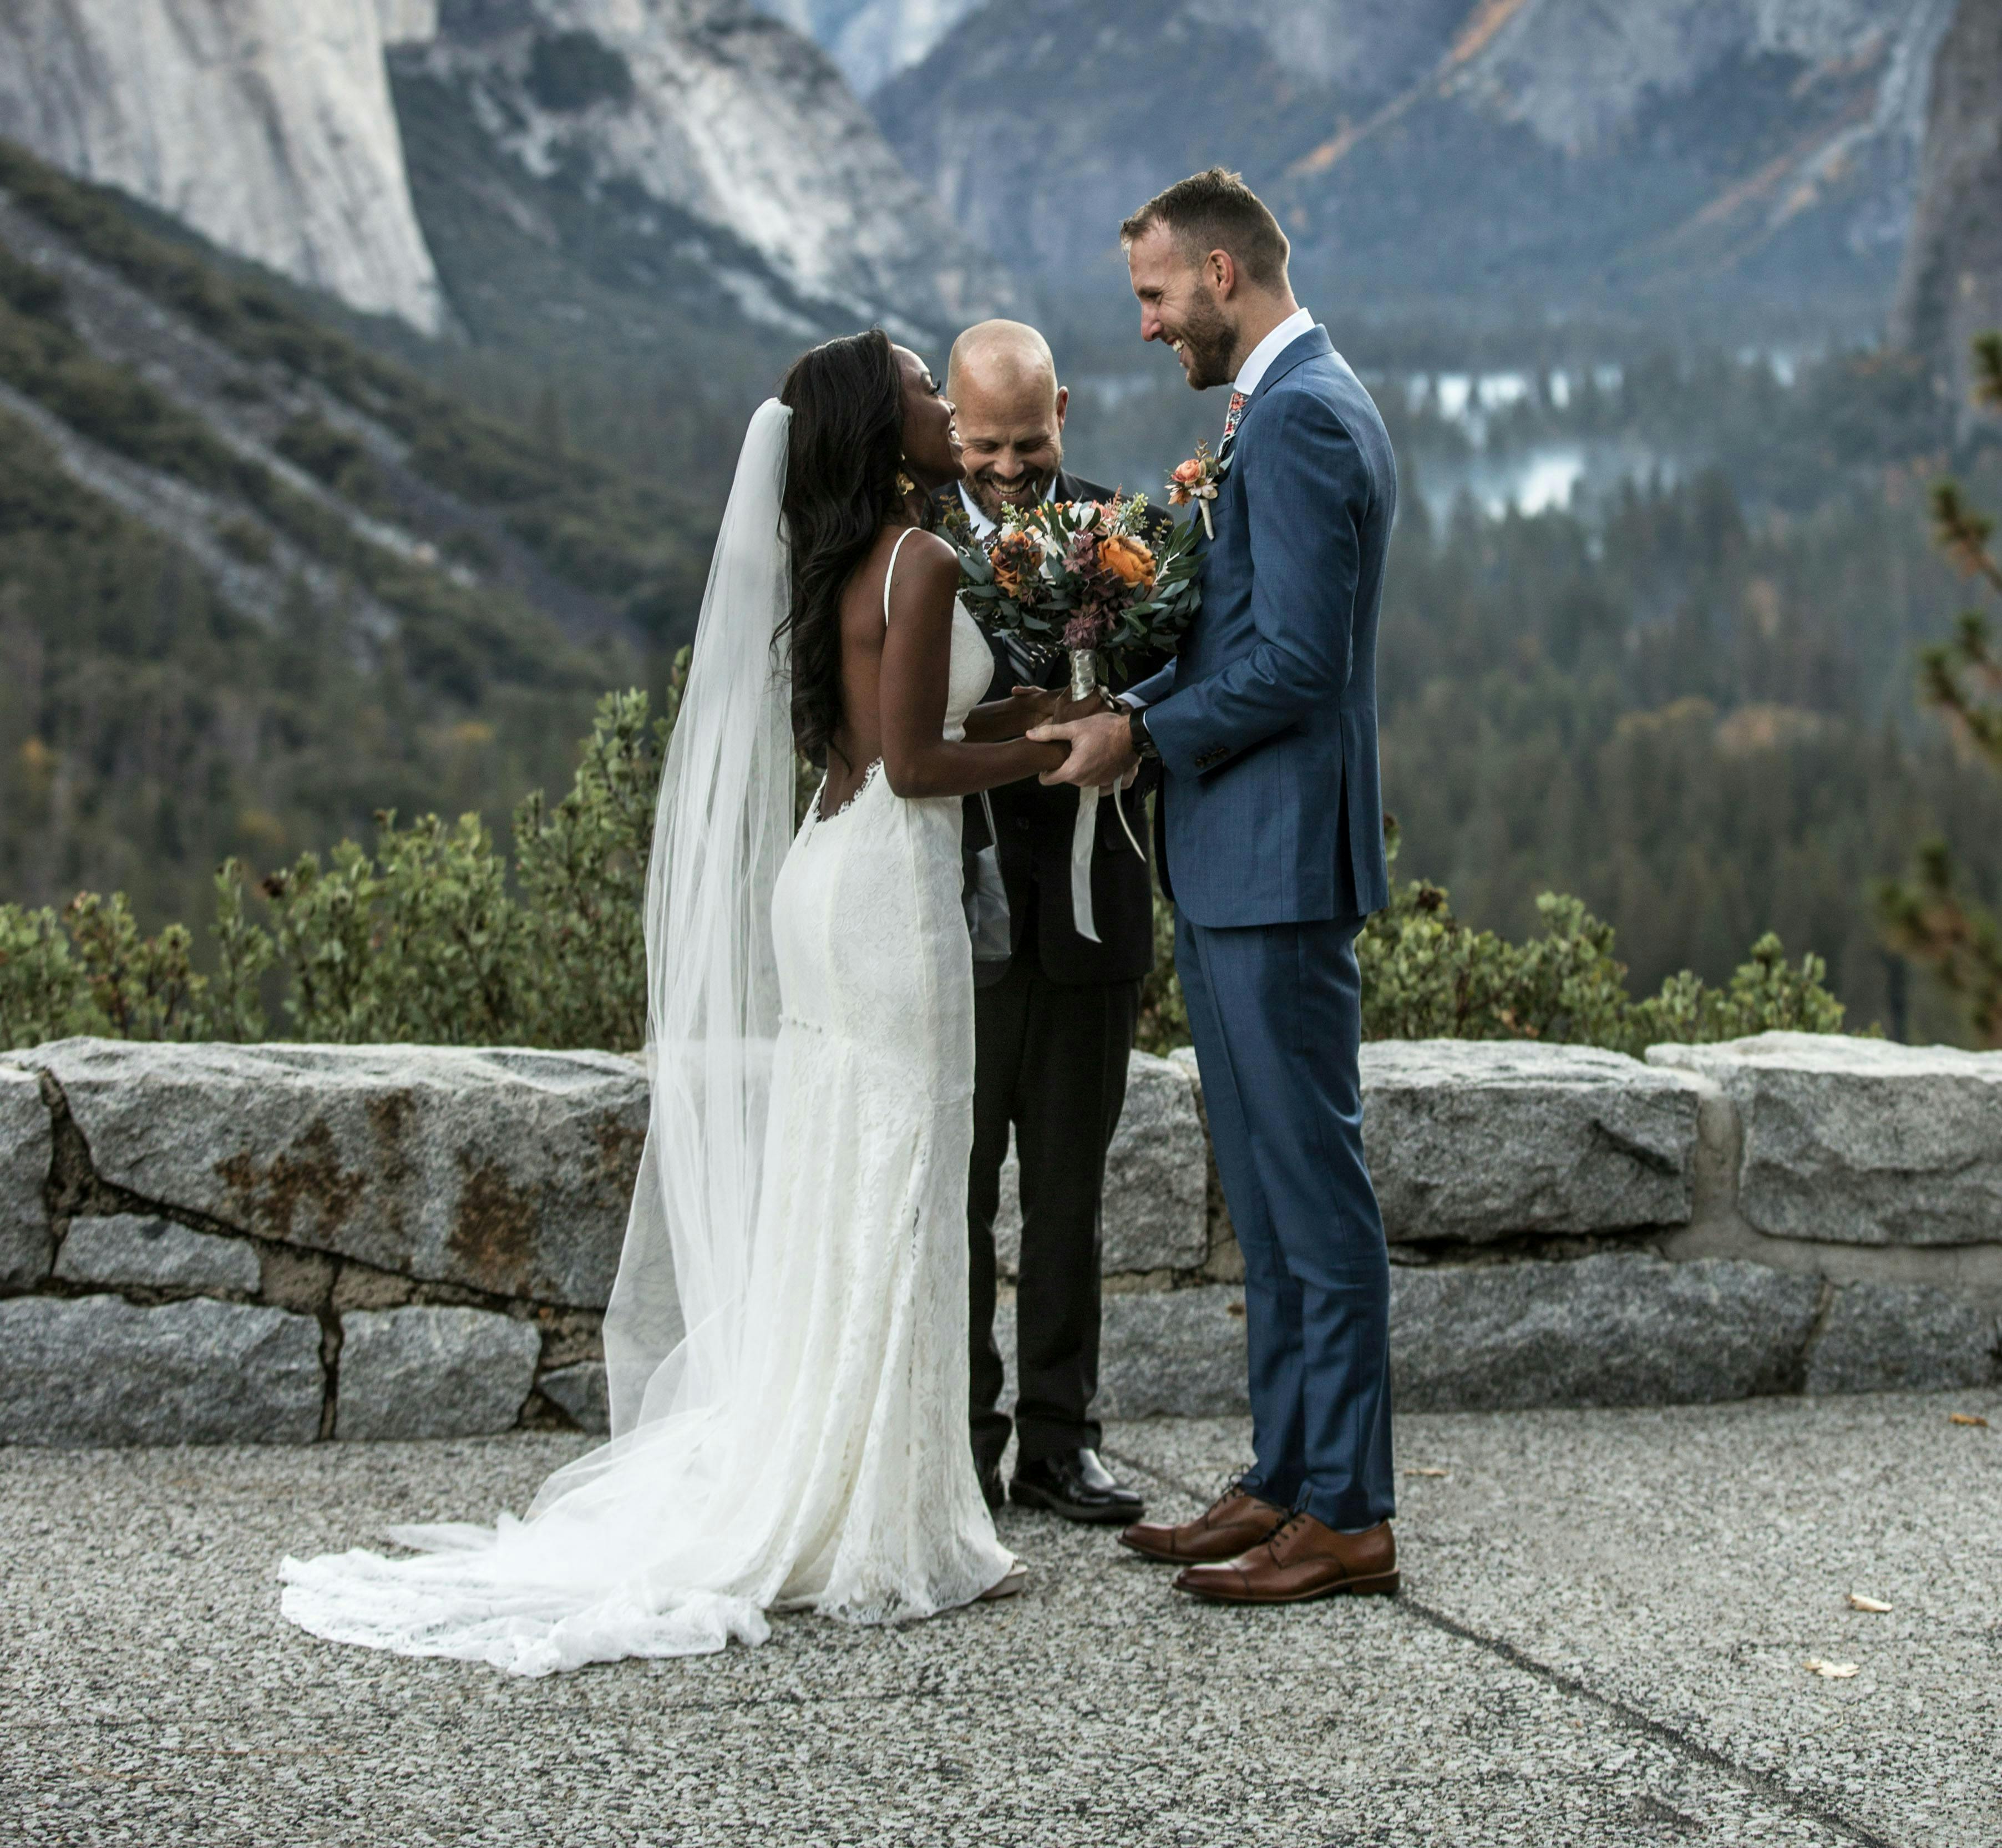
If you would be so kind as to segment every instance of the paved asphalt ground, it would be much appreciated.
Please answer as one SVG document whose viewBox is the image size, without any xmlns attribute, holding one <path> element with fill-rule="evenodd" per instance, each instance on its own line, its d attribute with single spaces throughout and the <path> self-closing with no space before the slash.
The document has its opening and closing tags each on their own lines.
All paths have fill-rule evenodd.
<svg viewBox="0 0 2002 1848">
<path fill-rule="evenodd" d="M 367 1541 L 386 1522 L 516 1508 L 581 1440 L 523 1435 L 476 1443 L 107 1452 L 0 1452 L 0 1841 L 12 1843 L 654 1844 L 1344 1845 L 1631 1843 L 2002 1844 L 2002 1394 L 1990 1391 L 1679 1409 L 1407 1417 L 1399 1428 L 1404 1596 L 1251 1612 L 1195 1605 L 1104 1535 L 1011 1512 L 1003 1535 L 1034 1567 L 1024 1597 L 895 1631 L 782 1619 L 766 1648 L 524 1682 L 469 1664 L 401 1660 L 319 1643 L 277 1618 L 277 1557 Z M 1163 1421 L 1111 1430 L 1106 1448 L 1170 1511 L 1189 1510 L 1244 1449 L 1239 1424 Z M 1853 1678 L 1819 1679 L 1807 1658 L 1856 1665 Z M 1889 1615 L 1852 1610 L 1851 1591 L 1889 1603 Z M 1996 1429 L 1951 1424 L 1953 1411 L 1986 1414 Z"/>
</svg>

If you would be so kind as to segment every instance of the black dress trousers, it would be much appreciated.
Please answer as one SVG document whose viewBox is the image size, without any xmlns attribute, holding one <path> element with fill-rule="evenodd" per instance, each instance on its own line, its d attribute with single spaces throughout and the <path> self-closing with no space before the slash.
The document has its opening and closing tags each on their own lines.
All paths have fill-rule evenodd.
<svg viewBox="0 0 2002 1848">
<path fill-rule="evenodd" d="M 1020 1161 L 1022 1234 L 1017 1293 L 1017 1382 L 1012 1425 L 1020 1440 L 1018 1464 L 1099 1443 L 1099 1426 L 1088 1414 L 1097 1388 L 1100 1311 L 1101 1201 L 1106 1153 L 1124 1105 L 1128 1058 L 1139 1012 L 1139 980 L 1060 984 L 1048 978 L 1036 950 L 1034 918 L 1003 980 L 977 992 L 975 1135 L 969 1184 L 971 1439 L 976 1460 L 984 1472 L 998 1466 L 1011 1431 L 1011 1417 L 999 1407 L 1004 1368 L 992 1329 L 997 1288 L 994 1227 L 1011 1122 Z"/>
</svg>

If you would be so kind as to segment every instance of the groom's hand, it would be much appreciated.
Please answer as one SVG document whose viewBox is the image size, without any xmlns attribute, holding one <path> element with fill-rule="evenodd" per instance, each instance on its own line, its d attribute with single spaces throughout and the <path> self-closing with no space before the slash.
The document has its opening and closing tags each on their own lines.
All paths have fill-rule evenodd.
<svg viewBox="0 0 2002 1848">
<path fill-rule="evenodd" d="M 1098 714 L 1066 723 L 1046 724 L 1032 729 L 1027 736 L 1037 742 L 1065 742 L 1070 752 L 1061 767 L 1041 775 L 1044 784 L 1066 784 L 1104 789 L 1121 783 L 1138 767 L 1139 758 L 1132 747 L 1131 725 L 1127 713 L 1122 711 Z"/>
</svg>

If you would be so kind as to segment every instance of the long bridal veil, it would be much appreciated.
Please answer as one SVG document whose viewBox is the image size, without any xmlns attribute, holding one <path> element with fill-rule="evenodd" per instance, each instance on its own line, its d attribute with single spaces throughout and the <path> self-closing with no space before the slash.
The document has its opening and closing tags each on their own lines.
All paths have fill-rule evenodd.
<svg viewBox="0 0 2002 1848">
<path fill-rule="evenodd" d="M 649 1133 L 604 1332 L 614 1441 L 661 1420 L 718 1403 L 734 1376 L 758 1201 L 779 998 L 769 913 L 774 887 L 793 832 L 793 775 L 788 675 L 774 637 L 790 604 L 788 553 L 780 526 L 791 411 L 769 399 L 751 420 L 713 559 L 686 686 L 664 770 L 647 884 L 648 1065 L 653 1090 Z"/>
<path fill-rule="evenodd" d="M 791 412 L 771 399 L 751 420 L 713 555 L 687 682 L 662 775 L 646 898 L 650 1122 L 604 1331 L 613 1433 L 610 1442 L 550 1477 L 522 1521 L 391 1529 L 389 1536 L 419 1554 L 393 1560 L 363 1550 L 283 1564 L 284 1614 L 320 1636 L 407 1653 L 465 1657 L 529 1675 L 625 1655 L 690 1653 L 766 1634 L 761 1597 L 745 1595 L 738 1564 L 714 1539 L 742 1485 L 730 1481 L 727 1464 L 755 1452 L 755 1435 L 734 1429 L 734 1389 L 762 1336 L 745 1303 L 758 1215 L 780 999 L 769 917 L 773 888 L 793 832 L 790 686 L 775 635 L 790 598 L 788 554 L 780 520 Z"/>
</svg>

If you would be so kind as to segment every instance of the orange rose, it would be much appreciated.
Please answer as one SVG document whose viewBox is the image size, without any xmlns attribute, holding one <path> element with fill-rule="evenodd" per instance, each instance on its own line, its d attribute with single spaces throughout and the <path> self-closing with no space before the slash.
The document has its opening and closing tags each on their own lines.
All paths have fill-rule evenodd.
<svg viewBox="0 0 2002 1848">
<path fill-rule="evenodd" d="M 1019 601 L 1028 593 L 1040 574 L 1041 553 L 1040 547 L 1024 534 L 1005 534 L 989 549 L 988 556 L 994 570 L 996 585 L 1004 595 Z"/>
<path fill-rule="evenodd" d="M 1184 460 L 1174 469 L 1171 479 L 1186 486 L 1195 484 L 1200 478 L 1202 472 L 1202 463 L 1199 459 L 1192 458 Z"/>
<path fill-rule="evenodd" d="M 1155 574 L 1155 560 L 1149 548 L 1137 538 L 1114 535 L 1100 541 L 1098 556 L 1100 567 L 1117 576 L 1128 586 L 1151 587 Z"/>
</svg>

